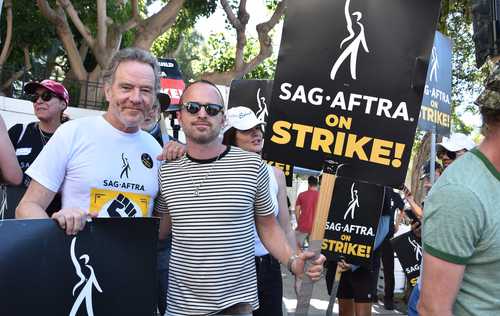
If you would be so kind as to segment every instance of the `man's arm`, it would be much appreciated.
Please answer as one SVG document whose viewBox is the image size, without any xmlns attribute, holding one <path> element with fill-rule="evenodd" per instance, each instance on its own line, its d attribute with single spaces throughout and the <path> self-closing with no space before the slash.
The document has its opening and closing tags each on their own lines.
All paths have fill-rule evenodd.
<svg viewBox="0 0 500 316">
<path fill-rule="evenodd" d="M 453 315 L 452 308 L 456 297 L 459 290 L 465 269 L 464 265 L 455 264 L 438 258 L 424 252 L 423 265 L 422 287 L 418 307 L 419 314 L 423 316 L 432 315 L 449 316 Z"/>
<path fill-rule="evenodd" d="M 274 173 L 278 184 L 278 195 L 277 197 L 279 214 L 278 212 L 278 219 L 279 223 L 285 234 L 292 249 L 296 252 L 297 243 L 296 241 L 295 232 L 291 228 L 288 206 L 286 200 L 286 181 L 285 176 L 282 170 L 273 166 Z"/>
<path fill-rule="evenodd" d="M 256 216 L 256 222 L 257 230 L 260 238 L 265 247 L 271 254 L 275 258 L 279 260 L 282 264 L 287 265 L 294 252 L 287 241 L 284 233 L 278 224 L 273 214 L 265 216 Z M 305 261 L 314 257 L 315 253 L 307 251 L 299 254 L 291 263 L 291 269 L 294 275 L 301 277 L 304 273 Z M 323 264 L 326 259 L 323 255 L 320 255 L 318 259 L 314 260 L 306 273 L 314 281 L 319 280 L 323 269 Z"/>
<path fill-rule="evenodd" d="M 397 214 L 396 219 L 394 226 L 394 232 L 396 233 L 399 229 L 399 227 L 403 219 L 404 215 L 404 211 L 401 209 L 396 209 Z"/>
<path fill-rule="evenodd" d="M 45 210 L 53 199 L 56 193 L 51 191 L 36 181 L 37 180 L 32 179 L 29 185 L 16 210 L 16 218 L 21 219 L 38 219 L 49 218 Z"/>
<path fill-rule="evenodd" d="M 32 179 L 27 190 L 16 209 L 16 218 L 21 219 L 38 219 L 49 218 L 45 210 L 53 199 L 56 193 L 49 190 L 35 180 Z M 82 210 L 74 208 L 66 208 L 54 213 L 51 217 L 56 220 L 61 228 L 69 235 L 74 235 L 83 229 L 87 219 L 90 215 L 86 212 Z"/>
</svg>

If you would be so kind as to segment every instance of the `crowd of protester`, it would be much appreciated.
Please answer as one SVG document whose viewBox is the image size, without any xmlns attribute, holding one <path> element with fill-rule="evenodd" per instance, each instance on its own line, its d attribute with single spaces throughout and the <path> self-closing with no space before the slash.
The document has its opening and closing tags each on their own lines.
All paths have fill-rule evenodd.
<svg viewBox="0 0 500 316">
<path fill-rule="evenodd" d="M 422 241 L 424 252 L 420 279 L 412 290 L 408 303 L 408 315 L 493 315 L 500 310 L 500 235 L 498 207 L 500 199 L 500 69 L 495 69 L 477 103 L 483 118 L 485 140 L 478 147 L 466 134 L 454 133 L 436 145 L 437 160 L 433 171 L 429 161 L 423 166 L 420 177 L 426 196 L 423 201 L 417 201 L 408 189 L 384 188 L 384 203 L 375 238 L 372 267 L 358 266 L 345 261 L 332 262 L 307 250 L 319 195 L 318 178 L 311 176 L 308 180 L 308 189 L 298 195 L 295 205 L 296 230 L 292 229 L 284 173 L 279 169 L 266 165 L 260 157 L 265 125 L 250 108 L 240 106 L 225 110 L 223 96 L 215 84 L 202 80 L 191 83 L 186 87 L 179 104 L 169 107 L 179 121 L 186 138 L 186 145 L 167 135 L 160 109 L 160 102 L 168 102 L 168 96 L 157 97 L 159 90 L 159 67 L 155 58 L 146 51 L 131 48 L 118 51 L 104 73 L 104 91 L 109 107 L 103 116 L 69 120 L 63 115 L 69 101 L 69 93 L 62 84 L 49 80 L 28 83 L 23 90 L 32 97 L 36 122 L 15 125 L 8 130 L 0 116 L 0 181 L 7 186 L 7 198 L 1 198 L 8 218 L 53 218 L 68 235 L 76 235 L 93 216 L 157 216 L 161 218 L 158 248 L 158 312 L 162 315 L 282 315 L 282 264 L 299 280 L 306 275 L 314 281 L 320 280 L 325 265 L 327 290 L 331 293 L 336 271 L 342 272 L 337 294 L 340 315 L 371 315 L 372 304 L 378 301 L 377 285 L 381 263 L 383 267 L 384 281 L 383 305 L 388 310 L 394 309 L 394 251 L 390 242 L 403 221 L 411 223 L 411 229 Z M 131 193 L 147 197 L 150 202 L 144 209 L 133 207 L 97 209 L 88 201 L 104 187 L 103 179 L 124 180 L 139 185 L 126 192 L 119 191 L 120 203 L 133 205 Z M 194 247 L 191 242 L 201 226 L 205 227 L 203 240 Z M 116 161 L 121 162 L 121 168 L 116 172 Z"/>
</svg>

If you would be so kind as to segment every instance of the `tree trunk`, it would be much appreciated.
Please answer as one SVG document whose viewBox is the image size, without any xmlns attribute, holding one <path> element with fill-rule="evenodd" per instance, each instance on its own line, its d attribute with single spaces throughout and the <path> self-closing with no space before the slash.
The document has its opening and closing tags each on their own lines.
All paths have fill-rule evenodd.
<svg viewBox="0 0 500 316">
<path fill-rule="evenodd" d="M 411 192 L 413 193 L 414 199 L 417 203 L 421 204 L 425 197 L 425 193 L 423 187 L 423 182 L 420 180 L 422 168 L 429 159 L 431 142 L 431 133 L 427 132 L 422 139 L 422 140 L 416 154 L 413 159 L 412 167 L 411 180 Z"/>
<path fill-rule="evenodd" d="M 7 15 L 6 20 L 7 27 L 6 30 L 6 35 L 2 49 L 0 55 L 0 67 L 1 69 L 3 65 L 7 59 L 11 51 L 10 46 L 11 46 L 12 36 L 13 23 L 12 4 L 12 0 L 5 0 L 4 2 L 4 6 L 6 10 Z M 2 8 L 0 6 L 0 14 Z"/>
</svg>

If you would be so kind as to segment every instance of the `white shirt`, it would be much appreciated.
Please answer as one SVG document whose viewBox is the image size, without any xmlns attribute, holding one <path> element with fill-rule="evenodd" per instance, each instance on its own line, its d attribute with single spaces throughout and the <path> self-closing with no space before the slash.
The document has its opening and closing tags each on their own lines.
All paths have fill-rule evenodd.
<svg viewBox="0 0 500 316">
<path fill-rule="evenodd" d="M 29 176 L 51 191 L 62 193 L 62 208 L 74 207 L 94 213 L 98 213 L 100 217 L 136 217 L 151 216 L 154 199 L 158 191 L 158 176 L 159 162 L 155 157 L 161 152 L 161 148 L 154 138 L 145 132 L 125 133 L 115 128 L 100 116 L 83 118 L 70 121 L 60 126 L 34 162 L 26 172 Z"/>
</svg>

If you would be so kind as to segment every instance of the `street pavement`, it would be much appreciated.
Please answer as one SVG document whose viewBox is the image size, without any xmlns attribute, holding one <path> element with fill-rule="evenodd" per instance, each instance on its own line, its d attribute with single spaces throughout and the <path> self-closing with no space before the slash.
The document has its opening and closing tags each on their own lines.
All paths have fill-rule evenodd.
<svg viewBox="0 0 500 316">
<path fill-rule="evenodd" d="M 322 279 L 315 283 L 308 316 L 325 316 L 329 300 L 329 297 L 327 293 L 324 277 Z M 282 266 L 283 286 L 283 295 L 284 315 L 293 316 L 297 302 L 294 287 L 294 277 L 287 271 L 286 267 Z M 394 309 L 390 311 L 383 308 L 383 303 L 380 302 L 373 305 L 372 310 L 372 315 L 407 315 Z M 336 303 L 333 312 L 334 310 L 334 315 L 338 315 L 338 306 Z"/>
</svg>

